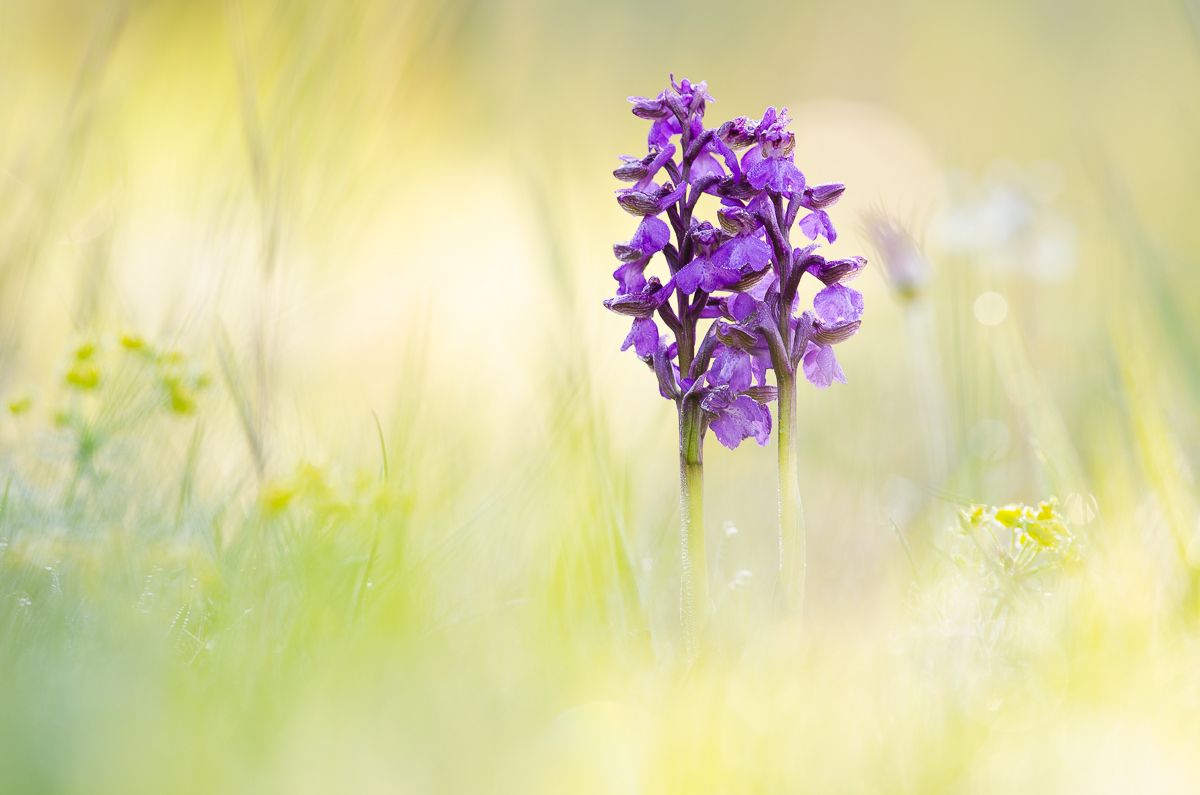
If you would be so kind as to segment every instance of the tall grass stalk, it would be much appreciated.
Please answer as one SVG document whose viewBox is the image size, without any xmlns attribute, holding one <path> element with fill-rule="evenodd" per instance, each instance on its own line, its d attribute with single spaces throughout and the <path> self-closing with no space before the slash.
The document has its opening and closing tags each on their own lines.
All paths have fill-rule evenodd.
<svg viewBox="0 0 1200 795">
<path fill-rule="evenodd" d="M 924 430 L 930 485 L 941 489 L 949 474 L 950 460 L 950 448 L 947 430 L 948 408 L 937 342 L 938 338 L 932 306 L 921 296 L 905 302 L 903 309 L 912 367 L 912 378 L 916 385 Z"/>
</svg>

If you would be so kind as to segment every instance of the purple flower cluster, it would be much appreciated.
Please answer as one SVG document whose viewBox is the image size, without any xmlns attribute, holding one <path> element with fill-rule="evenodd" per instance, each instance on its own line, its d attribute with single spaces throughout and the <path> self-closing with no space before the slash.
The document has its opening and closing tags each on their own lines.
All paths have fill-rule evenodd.
<svg viewBox="0 0 1200 795">
<path fill-rule="evenodd" d="M 634 115 L 651 122 L 646 156 L 623 156 L 614 176 L 630 185 L 616 192 L 618 205 L 641 220 L 628 242 L 615 244 L 617 295 L 604 302 L 610 310 L 634 318 L 621 350 L 631 349 L 656 372 L 661 394 L 683 406 L 693 401 L 721 443 L 732 449 L 749 437 L 766 446 L 773 423 L 767 405 L 778 393 L 766 383 L 767 370 L 791 374 L 801 369 L 808 381 L 821 389 L 846 380 L 832 348 L 858 331 L 863 310 L 863 295 L 846 286 L 867 263 L 861 256 L 829 261 L 817 252 L 820 238 L 832 244 L 838 236 L 827 211 L 843 194 L 843 184 L 808 185 L 794 161 L 795 140 L 786 111 L 769 108 L 758 121 L 739 117 L 713 128 L 703 124 L 707 103 L 712 102 L 705 82 L 675 81 L 672 74 L 671 85 L 654 98 L 630 97 Z M 810 308 L 799 313 L 798 285 L 806 272 L 824 284 Z M 715 223 L 694 217 L 699 199 L 707 194 L 719 203 Z M 666 283 L 645 271 L 660 252 L 670 271 Z M 812 244 L 792 249 L 789 234 L 794 225 Z M 702 336 L 697 329 L 701 320 L 712 320 Z M 662 336 L 656 317 L 672 333 Z"/>
</svg>

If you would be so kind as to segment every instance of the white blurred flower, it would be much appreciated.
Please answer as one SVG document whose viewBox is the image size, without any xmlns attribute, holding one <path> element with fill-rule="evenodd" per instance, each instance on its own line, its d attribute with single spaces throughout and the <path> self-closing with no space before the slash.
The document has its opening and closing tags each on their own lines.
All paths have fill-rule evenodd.
<svg viewBox="0 0 1200 795">
<path fill-rule="evenodd" d="M 1011 161 L 996 161 L 988 170 L 983 180 L 978 182 L 964 172 L 954 171 L 947 174 L 949 200 L 933 225 L 934 241 L 945 253 L 974 255 L 982 268 L 998 272 L 1018 272 L 1040 281 L 1063 281 L 1073 272 L 1077 262 L 1078 232 L 1070 218 L 1052 206 L 1061 186 L 1061 173 L 1052 162 L 1035 163 L 1024 169 Z"/>
</svg>

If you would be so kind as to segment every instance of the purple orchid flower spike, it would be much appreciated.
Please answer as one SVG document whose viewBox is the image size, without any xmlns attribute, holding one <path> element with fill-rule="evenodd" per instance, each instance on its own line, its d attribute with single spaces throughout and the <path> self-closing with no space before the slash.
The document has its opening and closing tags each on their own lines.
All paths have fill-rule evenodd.
<svg viewBox="0 0 1200 795">
<path fill-rule="evenodd" d="M 846 286 L 867 264 L 860 256 L 826 261 L 814 244 L 794 249 L 789 240 L 793 225 L 811 240 L 833 243 L 838 236 L 827 210 L 845 193 L 842 183 L 809 184 L 795 162 L 795 141 L 785 109 L 768 108 L 760 120 L 738 117 L 715 128 L 705 127 L 704 116 L 711 98 L 706 84 L 673 77 L 657 97 L 629 97 L 634 115 L 651 122 L 645 156 L 624 156 L 613 175 L 631 185 L 616 192 L 619 206 L 642 220 L 628 242 L 615 244 L 617 295 L 604 302 L 610 310 L 634 319 L 621 350 L 631 349 L 654 371 L 660 395 L 675 402 L 678 414 L 683 572 L 681 611 L 689 656 L 693 661 L 708 648 L 710 613 L 703 546 L 702 452 L 704 436 L 711 427 L 720 444 L 734 449 L 749 438 L 765 446 L 774 427 L 778 428 L 780 480 L 780 601 L 800 612 L 804 588 L 804 528 L 798 481 L 796 383 L 805 379 L 822 390 L 847 380 L 832 348 L 857 333 L 863 312 L 862 294 Z M 807 272 L 823 284 L 810 309 L 799 314 L 798 284 Z M 698 202 L 705 194 L 719 199 L 718 225 L 696 217 Z M 646 272 L 660 253 L 666 261 L 665 284 Z M 778 422 L 774 424 L 767 403 L 778 400 Z M 775 385 L 766 384 L 767 371 L 774 371 Z M 711 320 L 705 332 L 698 325 Z"/>
<path fill-rule="evenodd" d="M 840 183 L 809 184 L 795 162 L 795 138 L 787 129 L 787 112 L 768 108 L 760 120 L 738 117 L 718 127 L 716 138 L 731 149 L 746 149 L 739 162 L 740 176 L 732 171 L 714 190 L 725 206 L 720 215 L 726 234 L 761 240 L 769 253 L 770 268 L 754 282 L 745 281 L 733 287 L 756 306 L 750 315 L 744 303 L 736 323 L 754 328 L 759 336 L 755 343 L 775 374 L 777 393 L 780 493 L 780 564 L 778 593 L 781 602 L 798 616 L 802 611 L 805 574 L 805 531 L 798 479 L 796 388 L 800 376 L 821 389 L 847 381 L 832 347 L 854 335 L 861 326 L 862 296 L 843 284 L 853 279 L 867 263 L 860 256 L 828 261 L 816 252 L 817 244 L 793 249 L 789 237 L 794 224 L 810 240 L 834 243 L 838 235 L 828 211 L 842 196 L 846 187 Z M 710 381 L 742 385 L 746 379 L 746 358 L 724 346 L 715 358 Z M 824 285 L 814 302 L 814 309 L 797 316 L 799 283 L 807 272 Z M 757 242 L 746 246 L 760 256 Z M 808 211 L 796 224 L 801 209 Z M 733 309 L 728 301 L 719 308 Z"/>
<path fill-rule="evenodd" d="M 629 97 L 634 115 L 651 122 L 645 156 L 623 156 L 613 175 L 630 185 L 616 192 L 619 206 L 642 220 L 627 242 L 615 244 L 617 294 L 605 302 L 607 309 L 633 319 L 621 350 L 631 349 L 654 371 L 659 393 L 676 404 L 679 423 L 682 551 L 684 560 L 681 611 L 689 657 L 694 660 L 707 649 L 711 614 L 703 549 L 702 443 L 709 427 L 724 446 L 735 448 L 748 438 L 767 445 L 773 425 L 768 404 L 777 392 L 764 382 L 772 363 L 769 341 L 754 323 L 759 314 L 758 301 L 771 287 L 774 250 L 760 211 L 771 206 L 757 199 L 764 186 L 781 188 L 789 195 L 805 190 L 803 177 L 790 159 L 795 140 L 785 131 L 786 116 L 770 111 L 765 123 L 742 120 L 714 129 L 705 126 L 704 115 L 712 99 L 705 83 L 673 78 L 655 98 Z M 719 226 L 695 216 L 698 202 L 705 194 L 719 198 L 725 204 L 719 215 Z M 661 279 L 646 274 L 660 254 L 667 264 Z M 740 162 L 733 149 L 754 146 Z M 705 331 L 699 322 L 712 320 Z"/>
</svg>

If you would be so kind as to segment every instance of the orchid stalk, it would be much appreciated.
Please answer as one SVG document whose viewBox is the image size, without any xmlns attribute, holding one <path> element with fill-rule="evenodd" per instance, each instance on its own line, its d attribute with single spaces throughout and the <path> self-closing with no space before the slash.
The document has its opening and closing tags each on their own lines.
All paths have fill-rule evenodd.
<svg viewBox="0 0 1200 795">
<path fill-rule="evenodd" d="M 604 303 L 612 311 L 635 318 L 621 350 L 631 349 L 655 372 L 661 396 L 675 401 L 678 416 L 681 517 L 681 616 L 688 657 L 694 662 L 708 649 L 711 614 L 704 543 L 703 500 L 703 440 L 708 428 L 730 449 L 751 437 L 765 447 L 771 432 L 770 400 L 779 399 L 779 598 L 795 614 L 802 612 L 805 583 L 805 528 L 799 485 L 797 387 L 800 374 L 820 389 L 846 380 L 831 347 L 857 333 L 863 308 L 862 295 L 844 285 L 867 264 L 862 257 L 828 261 L 816 252 L 817 243 L 793 250 L 789 231 L 794 224 L 810 239 L 837 240 L 827 209 L 841 197 L 845 186 L 833 183 L 808 187 L 793 159 L 795 136 L 786 131 L 787 115 L 770 107 L 760 121 L 739 117 L 716 128 L 705 128 L 703 118 L 709 97 L 705 83 L 674 82 L 655 98 L 631 97 L 634 115 L 652 122 L 644 157 L 625 156 L 613 175 L 635 185 L 617 192 L 619 206 L 642 220 L 629 242 L 616 244 L 618 294 Z M 812 309 L 797 316 L 799 283 L 806 272 L 823 282 Z M 719 228 L 694 216 L 704 194 L 717 199 Z M 670 272 L 667 283 L 645 273 L 653 257 L 661 252 Z M 660 337 L 656 315 L 671 333 Z M 765 383 L 768 370 L 775 371 L 776 386 Z M 670 179 L 659 185 L 654 178 L 664 170 Z M 702 335 L 699 322 L 713 319 Z M 733 150 L 748 148 L 740 160 Z M 809 211 L 797 224 L 800 209 Z"/>
<path fill-rule="evenodd" d="M 843 284 L 856 277 L 867 262 L 861 256 L 829 261 L 816 252 L 816 243 L 793 249 L 790 231 L 795 224 L 811 242 L 823 236 L 831 244 L 838 236 L 826 209 L 838 202 L 846 187 L 838 182 L 807 186 L 803 174 L 794 163 L 795 136 L 784 128 L 790 123 L 785 110 L 778 112 L 772 106 L 759 121 L 740 117 L 724 124 L 718 135 L 731 147 L 749 147 L 739 164 L 743 178 L 721 187 L 727 208 L 723 217 L 749 234 L 763 234 L 770 247 L 770 278 L 764 279 L 747 293 L 755 299 L 753 319 L 744 318 L 764 339 L 778 390 L 779 564 L 776 597 L 789 614 L 802 617 L 806 583 L 806 532 L 799 480 L 799 422 L 796 391 L 801 373 L 813 385 L 824 390 L 834 382 L 847 383 L 832 347 L 857 333 L 863 309 L 862 295 Z M 813 309 L 796 316 L 800 281 L 807 272 L 824 285 L 814 299 Z M 797 223 L 801 209 L 809 211 Z"/>
<path fill-rule="evenodd" d="M 770 411 L 761 404 L 771 397 L 760 372 L 759 387 L 722 377 L 725 327 L 714 321 L 701 336 L 699 326 L 701 320 L 730 317 L 738 288 L 762 276 L 768 257 L 744 258 L 726 233 L 694 217 L 698 201 L 728 177 L 720 162 L 736 170 L 737 156 L 702 123 L 707 103 L 713 101 L 704 83 L 675 82 L 673 75 L 671 85 L 655 98 L 631 97 L 634 115 L 652 122 L 645 157 L 627 156 L 613 174 L 634 186 L 618 191 L 618 205 L 641 220 L 630 241 L 614 245 L 614 253 L 621 264 L 613 274 L 618 283 L 617 295 L 605 301 L 606 308 L 634 319 L 621 350 L 631 349 L 655 372 L 660 394 L 675 403 L 678 417 L 681 524 L 681 622 L 688 659 L 694 663 L 711 649 L 712 604 L 709 600 L 703 505 L 703 442 L 710 427 L 721 443 L 734 449 L 747 437 L 767 445 L 771 428 Z M 670 273 L 666 284 L 645 272 L 653 257 L 661 252 Z M 660 337 L 656 315 L 671 333 Z M 665 170 L 669 179 L 660 185 L 654 178 Z"/>
</svg>

